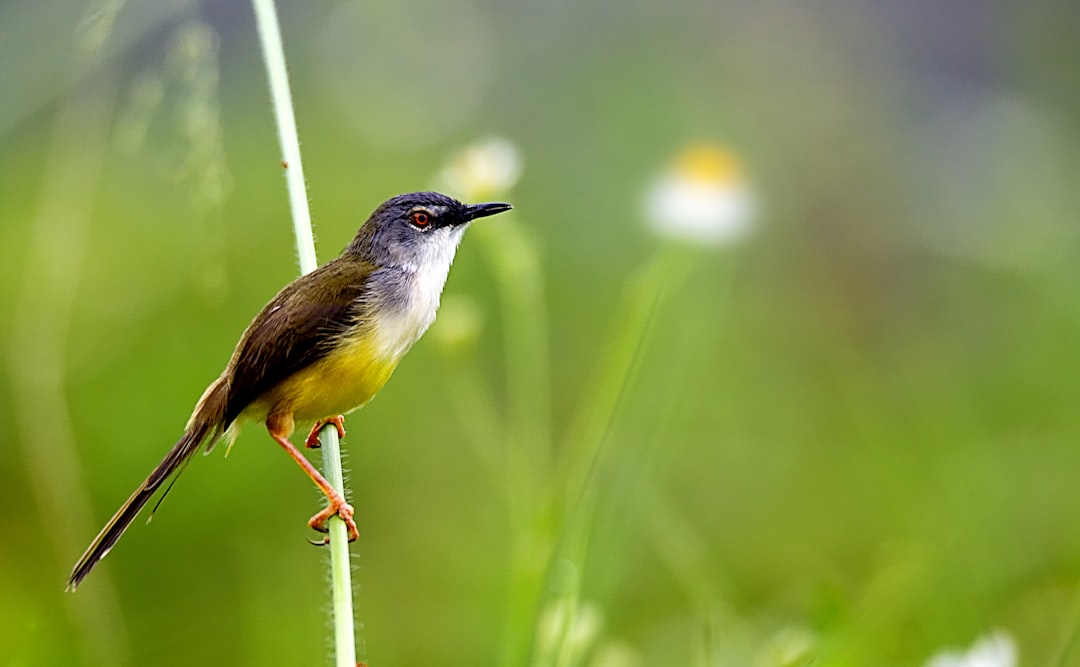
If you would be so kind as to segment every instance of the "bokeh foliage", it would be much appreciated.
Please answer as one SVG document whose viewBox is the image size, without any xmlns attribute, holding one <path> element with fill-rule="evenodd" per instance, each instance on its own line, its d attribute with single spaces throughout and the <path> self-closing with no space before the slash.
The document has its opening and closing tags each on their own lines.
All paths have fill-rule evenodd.
<svg viewBox="0 0 1080 667">
<path fill-rule="evenodd" d="M 1080 11 L 1074 3 L 812 1 L 699 3 L 287 2 L 280 6 L 321 258 L 343 247 L 374 205 L 392 194 L 428 187 L 452 150 L 493 132 L 514 140 L 524 154 L 526 173 L 511 197 L 543 278 L 551 410 L 544 418 L 557 456 L 614 340 L 626 287 L 661 250 L 640 221 L 645 184 L 687 142 L 723 142 L 742 156 L 763 205 L 757 234 L 738 247 L 696 254 L 656 315 L 604 442 L 585 562 L 547 573 L 544 601 L 572 585 L 583 617 L 601 624 L 592 658 L 616 665 L 920 664 L 936 650 L 1002 627 L 1017 639 L 1023 664 L 1080 665 L 1072 640 L 1080 624 L 1080 472 L 1078 178 L 1080 174 Z M 226 460 L 219 452 L 190 466 L 149 529 L 138 523 L 74 599 L 62 592 L 68 569 L 97 528 L 174 441 L 202 388 L 219 373 L 246 322 L 296 271 L 284 186 L 250 9 L 244 3 L 16 2 L 0 6 L 0 320 L 0 419 L 5 425 L 0 455 L 0 665 L 96 664 L 111 650 L 131 664 L 309 664 L 327 652 L 325 566 L 303 538 L 317 495 L 266 435 L 250 427 Z M 475 378 L 496 415 L 513 415 L 505 314 L 483 239 L 466 237 L 446 291 L 473 300 L 485 323 L 465 357 L 449 357 L 430 337 L 418 344 L 377 400 L 350 419 L 345 447 L 362 538 L 355 546 L 362 652 L 373 665 L 494 664 L 505 642 L 515 534 L 505 493 L 477 456 L 452 395 L 461 372 Z M 63 522 L 42 495 L 69 478 L 79 504 Z M 74 447 L 76 470 L 34 467 L 66 441 Z M 97 639 L 80 636 L 97 608 L 109 620 Z M 27 400 L 50 395 L 63 406 Z"/>
</svg>

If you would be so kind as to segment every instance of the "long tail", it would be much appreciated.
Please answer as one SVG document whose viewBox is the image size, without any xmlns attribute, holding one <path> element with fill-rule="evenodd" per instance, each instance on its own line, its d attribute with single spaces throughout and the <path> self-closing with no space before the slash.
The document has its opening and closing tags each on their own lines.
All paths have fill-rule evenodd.
<svg viewBox="0 0 1080 667">
<path fill-rule="evenodd" d="M 188 423 L 184 434 L 152 472 L 117 511 L 93 541 L 75 565 L 67 582 L 67 591 L 74 591 L 95 566 L 103 559 L 146 504 L 160 487 L 183 467 L 199 449 L 204 442 L 214 443 L 222 433 L 228 387 L 224 378 L 220 378 L 205 391 Z"/>
</svg>

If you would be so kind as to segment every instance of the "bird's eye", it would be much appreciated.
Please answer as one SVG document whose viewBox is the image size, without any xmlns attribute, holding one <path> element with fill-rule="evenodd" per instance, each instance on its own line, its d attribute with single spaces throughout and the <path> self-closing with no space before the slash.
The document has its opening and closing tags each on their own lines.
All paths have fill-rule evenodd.
<svg viewBox="0 0 1080 667">
<path fill-rule="evenodd" d="M 411 216 L 412 223 L 416 226 L 422 228 L 427 226 L 431 222 L 430 214 L 424 211 L 414 211 Z"/>
</svg>

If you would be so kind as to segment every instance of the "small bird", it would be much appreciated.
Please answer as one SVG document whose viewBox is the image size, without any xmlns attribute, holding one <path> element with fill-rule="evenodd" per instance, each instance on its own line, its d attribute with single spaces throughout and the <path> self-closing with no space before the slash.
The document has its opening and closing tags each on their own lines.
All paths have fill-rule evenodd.
<svg viewBox="0 0 1080 667">
<path fill-rule="evenodd" d="M 364 405 L 382 388 L 401 359 L 434 321 L 447 275 L 464 232 L 473 220 L 511 210 L 510 203 L 485 203 L 468 205 L 436 192 L 420 192 L 395 196 L 377 207 L 339 257 L 287 285 L 259 312 L 243 334 L 221 376 L 206 389 L 193 412 L 180 439 L 103 528 L 73 568 L 66 587 L 73 592 L 99 561 L 104 557 L 156 491 L 177 475 L 202 445 L 209 451 L 221 439 L 231 446 L 244 422 L 263 422 L 271 437 L 300 465 L 328 499 L 328 506 L 309 520 L 310 528 L 326 533 L 326 521 L 336 514 L 347 524 L 350 542 L 359 536 L 351 506 L 289 440 L 297 422 L 315 421 L 305 445 L 318 448 L 320 428 L 332 423 L 344 437 L 344 415 Z"/>
</svg>

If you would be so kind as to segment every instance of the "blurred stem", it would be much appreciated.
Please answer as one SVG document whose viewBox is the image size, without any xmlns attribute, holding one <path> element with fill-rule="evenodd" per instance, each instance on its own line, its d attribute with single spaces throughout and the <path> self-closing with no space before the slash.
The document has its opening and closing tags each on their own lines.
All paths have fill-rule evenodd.
<svg viewBox="0 0 1080 667">
<path fill-rule="evenodd" d="M 710 333 L 721 329 L 714 319 L 724 316 L 731 292 L 736 261 L 732 258 L 725 262 L 720 291 L 715 294 L 716 311 L 705 313 L 699 310 L 688 313 L 681 309 L 680 328 L 672 342 L 675 347 L 665 358 L 665 369 L 668 374 L 663 391 L 655 391 L 656 414 L 641 451 L 629 453 L 628 474 L 621 477 L 629 482 L 618 490 L 613 504 L 623 511 L 643 517 L 647 528 L 653 536 L 650 542 L 677 584 L 681 588 L 696 616 L 699 630 L 692 663 L 696 667 L 710 667 L 717 663 L 720 638 L 732 615 L 725 603 L 726 583 L 716 575 L 716 569 L 705 542 L 696 527 L 652 485 L 661 467 L 660 451 L 671 457 L 679 453 L 665 437 L 676 429 L 673 424 L 678 406 L 687 400 L 687 385 L 701 346 L 710 344 Z"/>
<path fill-rule="evenodd" d="M 579 527 L 588 521 L 595 489 L 595 467 L 601 456 L 618 408 L 630 383 L 650 334 L 656 313 L 663 299 L 682 282 L 692 264 L 693 255 L 685 247 L 669 245 L 660 249 L 642 271 L 629 279 L 615 321 L 609 330 L 610 340 L 609 351 L 587 393 L 589 398 L 568 431 L 565 457 L 560 468 L 560 479 L 566 480 L 560 518 L 571 526 Z"/>
<path fill-rule="evenodd" d="M 549 503 L 541 493 L 548 486 L 551 454 L 549 377 L 547 322 L 539 257 L 536 246 L 515 217 L 495 225 L 481 226 L 474 231 L 487 254 L 499 293 L 504 316 L 508 405 L 506 468 L 508 510 L 511 528 L 514 532 L 505 630 L 499 665 L 514 667 L 526 664 L 546 572 L 555 543 Z"/>
<path fill-rule="evenodd" d="M 588 535 L 594 514 L 599 489 L 596 472 L 619 407 L 636 371 L 652 330 L 657 311 L 666 297 L 683 282 L 696 255 L 683 246 L 664 245 L 639 273 L 631 277 L 624 292 L 619 311 L 609 331 L 611 338 L 610 349 L 586 395 L 591 396 L 568 431 L 566 451 L 558 479 L 566 480 L 558 517 L 561 528 L 560 556 L 576 567 L 577 575 L 573 590 L 563 593 L 568 621 L 561 629 L 562 635 L 557 641 L 560 648 L 555 665 L 562 667 L 570 664 L 573 650 L 571 634 L 580 595 L 579 586 L 588 548 Z"/>
<path fill-rule="evenodd" d="M 301 273 L 306 274 L 318 267 L 300 155 L 299 143 L 279 25 L 273 0 L 252 0 L 274 107 L 289 195 Z M 356 667 L 355 634 L 350 561 L 345 523 L 336 515 L 329 520 L 331 572 L 336 666 L 341 667 Z M 328 425 L 320 433 L 326 479 L 344 496 L 345 491 L 338 438 L 335 427 Z"/>
<path fill-rule="evenodd" d="M 516 525 L 535 509 L 536 496 L 550 456 L 550 402 L 549 393 L 547 322 L 539 258 L 536 246 L 515 217 L 495 225 L 482 226 L 476 231 L 487 253 L 499 292 L 504 320 L 506 343 L 506 372 L 508 387 L 508 430 L 513 445 L 507 449 L 510 484 L 514 491 L 511 497 L 511 519 Z"/>
<path fill-rule="evenodd" d="M 109 68 L 83 82 L 60 108 L 53 123 L 37 209 L 25 247 L 19 251 L 25 261 L 23 281 L 15 298 L 8 362 L 14 406 L 14 425 L 34 499 L 41 517 L 42 534 L 59 561 L 71 562 L 70 548 L 94 528 L 68 400 L 66 358 L 72 320 L 81 285 L 80 277 L 86 256 L 93 205 L 108 147 L 109 130 L 114 114 L 117 80 Z M 119 665 L 131 663 L 127 632 L 116 590 L 105 563 L 95 582 L 93 594 L 65 595 L 75 638 L 86 664 Z M 87 26 L 76 51 L 81 73 L 87 74 L 100 64 L 100 48 L 110 29 L 95 23 Z"/>
<path fill-rule="evenodd" d="M 719 645 L 720 631 L 722 624 L 722 614 L 718 611 L 710 613 L 706 612 L 702 618 L 697 636 L 697 642 L 691 657 L 691 667 L 713 667 L 720 663 L 720 654 Z"/>
<path fill-rule="evenodd" d="M 532 619 L 542 591 L 545 574 L 554 545 L 546 504 L 527 515 L 518 509 L 510 524 L 512 531 L 510 579 L 508 583 L 508 607 L 505 617 L 505 631 L 498 665 L 513 667 L 525 664 L 532 632 Z M 478 376 L 473 365 L 457 363 L 448 376 L 452 382 L 450 395 L 471 443 L 495 486 L 503 488 L 508 508 L 523 505 L 514 499 L 521 491 L 519 478 L 512 479 L 506 473 L 505 454 L 508 430 L 501 417 L 493 408 L 495 403 L 488 389 Z"/>
<path fill-rule="evenodd" d="M 471 364 L 459 363 L 447 374 L 452 384 L 450 395 L 468 437 L 494 484 L 503 488 L 508 508 L 522 508 L 511 512 L 514 518 L 510 522 L 512 532 L 510 580 L 508 584 L 508 609 L 505 615 L 505 632 L 498 665 L 517 667 L 526 663 L 532 631 L 532 621 L 540 596 L 550 557 L 554 550 L 554 540 L 550 520 L 550 504 L 534 505 L 532 512 L 524 513 L 524 502 L 514 500 L 522 493 L 520 478 L 511 479 L 506 470 L 507 428 L 502 418 L 493 408 L 495 401 Z"/>
<path fill-rule="evenodd" d="M 513 491 L 505 474 L 505 467 L 501 458 L 506 440 L 506 428 L 500 417 L 494 409 L 494 399 L 477 373 L 474 365 L 466 363 L 454 363 L 447 376 L 452 385 L 449 395 L 455 409 L 459 414 L 461 423 L 466 432 L 467 439 L 473 447 L 493 485 L 501 488 L 508 497 Z"/>
<path fill-rule="evenodd" d="M 647 498 L 645 510 L 648 527 L 653 535 L 652 542 L 661 561 L 665 565 L 692 605 L 706 619 L 712 616 L 720 606 L 720 584 L 713 575 L 714 569 L 705 543 L 690 522 L 676 511 L 655 489 L 647 487 L 642 489 L 642 495 Z"/>
<path fill-rule="evenodd" d="M 1080 638 L 1080 596 L 1074 600 L 1072 612 L 1069 615 L 1068 627 L 1062 640 L 1060 648 L 1055 659 L 1052 664 L 1058 667 L 1065 667 L 1069 665 L 1074 664 L 1073 657 L 1077 643 Z"/>
<path fill-rule="evenodd" d="M 117 95 L 117 79 L 112 67 L 102 66 L 104 47 L 112 35 L 115 18 L 124 3 L 117 1 L 89 3 L 74 37 L 71 62 L 78 85 L 59 107 L 51 126 L 37 209 L 25 245 L 17 253 L 25 262 L 23 280 L 13 302 L 13 322 L 7 359 L 14 403 L 14 427 L 45 539 L 58 561 L 70 562 L 70 547 L 94 528 L 68 400 L 66 361 L 71 325 L 80 290 L 80 276 L 86 256 L 92 211 L 107 154 Z M 74 638 L 86 664 L 123 665 L 131 662 L 127 631 L 115 587 L 105 564 L 96 580 L 94 594 L 66 595 L 64 601 L 71 619 Z"/>
<path fill-rule="evenodd" d="M 505 623 L 506 631 L 499 664 L 509 667 L 517 667 L 528 664 L 544 589 L 545 579 L 550 569 L 556 543 L 549 513 L 537 510 L 528 523 L 516 525 L 512 548 L 512 566 L 509 585 L 509 605 Z"/>
</svg>

